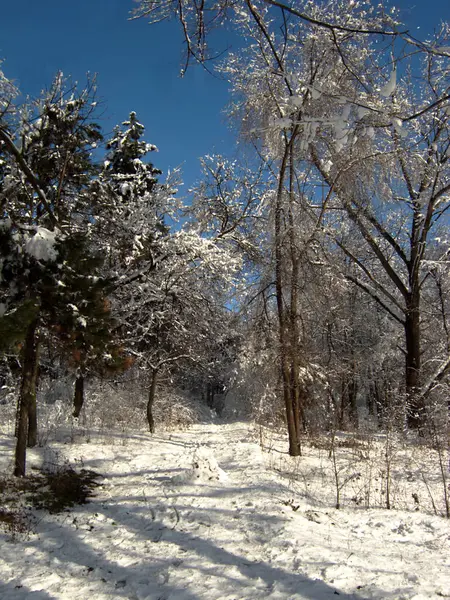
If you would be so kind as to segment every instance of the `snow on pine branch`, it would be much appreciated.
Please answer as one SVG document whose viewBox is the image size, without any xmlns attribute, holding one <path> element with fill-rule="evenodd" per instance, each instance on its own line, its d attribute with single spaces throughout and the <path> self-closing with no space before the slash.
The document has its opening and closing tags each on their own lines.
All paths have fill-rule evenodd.
<svg viewBox="0 0 450 600">
<path fill-rule="evenodd" d="M 43 227 L 36 227 L 36 233 L 32 236 L 26 239 L 24 247 L 25 251 L 39 261 L 49 262 L 57 260 L 58 253 L 55 245 L 58 232 L 56 231 L 51 231 Z"/>
</svg>

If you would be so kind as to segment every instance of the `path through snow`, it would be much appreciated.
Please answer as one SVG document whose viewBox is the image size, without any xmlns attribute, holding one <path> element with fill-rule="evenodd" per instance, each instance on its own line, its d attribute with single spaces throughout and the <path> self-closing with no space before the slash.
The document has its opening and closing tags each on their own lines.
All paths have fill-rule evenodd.
<svg viewBox="0 0 450 600">
<path fill-rule="evenodd" d="M 279 600 L 366 599 L 429 600 L 450 596 L 450 533 L 447 520 L 417 512 L 319 508 L 294 495 L 288 479 L 271 469 L 268 453 L 262 451 L 249 424 L 248 423 L 195 425 L 189 431 L 154 435 L 138 434 L 112 442 L 54 445 L 68 460 L 83 459 L 84 466 L 105 476 L 93 502 L 57 516 L 39 513 L 39 522 L 29 539 L 6 543 L 4 534 L 0 559 L 0 599 L 75 600 L 79 599 L 180 600 Z M 30 464 L 42 461 L 44 450 L 30 452 Z M 5 465 L 6 447 L 2 446 L 0 457 Z"/>
</svg>

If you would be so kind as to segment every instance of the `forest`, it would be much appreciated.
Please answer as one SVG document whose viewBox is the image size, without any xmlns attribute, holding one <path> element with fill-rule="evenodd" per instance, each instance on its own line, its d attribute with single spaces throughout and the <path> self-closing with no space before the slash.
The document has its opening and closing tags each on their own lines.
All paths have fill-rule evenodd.
<svg viewBox="0 0 450 600">
<path fill-rule="evenodd" d="M 215 154 L 201 159 L 203 177 L 185 199 L 176 196 L 182 174 L 176 171 L 165 177 L 150 160 L 156 147 L 146 141 L 144 126 L 133 111 L 106 139 L 96 121 L 96 87 L 93 79 L 81 88 L 59 73 L 42 97 L 24 101 L 11 81 L 2 76 L 0 113 L 1 273 L 2 394 L 17 401 L 15 474 L 24 476 L 26 446 L 35 446 L 38 434 L 36 397 L 40 386 L 65 378 L 73 381 L 73 417 L 78 417 L 92 383 L 131 387 L 147 391 L 141 419 L 154 431 L 153 404 L 164 388 L 165 402 L 170 402 L 170 391 L 181 390 L 221 412 L 231 403 L 233 410 L 259 420 L 286 424 L 291 456 L 301 454 L 301 437 L 318 430 L 357 430 L 363 420 L 378 428 L 392 427 L 436 435 L 447 427 L 447 373 L 450 368 L 448 242 L 450 119 L 448 22 L 437 28 L 433 39 L 418 41 L 396 19 L 395 9 L 388 13 L 364 1 L 348 5 L 338 0 L 321 4 L 306 1 L 300 11 L 278 2 L 243 3 L 213 2 L 210 6 L 144 1 L 135 9 L 134 18 L 178 19 L 185 38 L 184 70 L 196 62 L 207 66 L 215 51 L 209 45 L 214 28 L 224 24 L 243 36 L 242 48 L 211 64 L 232 83 L 228 112 L 242 139 L 240 159 Z"/>
<path fill-rule="evenodd" d="M 200 159 L 201 176 L 187 193 L 181 193 L 182 169 L 162 173 L 150 130 L 131 109 L 110 133 L 101 128 L 99 93 L 94 75 L 80 85 L 60 71 L 39 97 L 30 97 L 0 70 L 0 525 L 17 542 L 22 534 L 41 535 L 39 552 L 62 550 L 62 564 L 79 563 L 85 571 L 46 571 L 47 583 L 36 583 L 24 570 L 21 581 L 0 561 L 6 583 L 2 597 L 73 598 L 74 588 L 95 598 L 317 598 L 436 598 L 448 595 L 450 583 L 441 570 L 449 538 L 442 517 L 450 518 L 449 455 L 450 357 L 450 23 L 437 19 L 434 34 L 419 40 L 399 18 L 398 10 L 364 0 L 298 0 L 139 0 L 130 7 L 131 20 L 146 19 L 149 33 L 161 21 L 175 21 L 182 44 L 181 74 L 201 68 L 229 82 L 227 118 L 239 142 L 238 153 L 212 153 Z M 398 536 L 415 545 L 407 567 L 395 552 L 376 564 L 381 552 L 373 527 L 386 528 L 386 544 L 396 544 Z M 155 554 L 152 578 L 130 558 L 135 544 L 142 556 L 151 541 Z M 239 37 L 239 46 L 225 53 L 216 40 L 218 29 Z M 100 528 L 96 542 L 101 561 L 75 537 Z M 33 509 L 50 513 L 33 525 L 20 497 L 32 498 Z M 303 567 L 295 548 L 307 530 L 310 542 Z M 411 575 L 425 546 L 430 558 L 416 582 Z M 209 576 L 184 580 L 184 562 Z M 237 520 L 235 546 L 226 546 L 230 519 Z M 334 518 L 328 509 L 348 507 L 362 511 Z M 335 562 L 313 567 L 319 552 L 329 552 Z M 116 530 L 121 532 L 123 556 L 111 550 Z M 373 511 L 399 509 L 400 523 Z M 365 550 L 357 544 L 358 528 L 372 540 Z M 68 509 L 73 521 L 45 521 Z M 349 527 L 347 557 L 338 527 Z M 95 513 L 79 507 L 97 495 Z M 188 554 L 174 561 L 170 544 Z M 210 561 L 219 571 L 209 589 Z M 365 567 L 347 566 L 354 552 Z M 52 542 L 46 535 L 57 523 L 61 529 Z M 79 581 L 96 576 L 89 593 Z M 410 572 L 402 587 L 397 581 L 401 571 Z M 25 567 L 10 555 L 16 573 Z M 195 482 L 209 493 L 193 492 Z"/>
</svg>

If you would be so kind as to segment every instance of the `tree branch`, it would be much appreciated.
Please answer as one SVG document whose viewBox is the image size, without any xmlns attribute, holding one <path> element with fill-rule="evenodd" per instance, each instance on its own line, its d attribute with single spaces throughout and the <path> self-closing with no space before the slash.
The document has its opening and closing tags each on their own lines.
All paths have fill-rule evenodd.
<svg viewBox="0 0 450 600">
<path fill-rule="evenodd" d="M 369 295 L 395 320 L 404 327 L 405 322 L 397 315 L 383 302 L 379 296 L 366 285 L 357 278 L 350 275 L 344 275 L 345 279 L 350 281 L 359 287 Z"/>
<path fill-rule="evenodd" d="M 331 23 L 314 18 L 291 7 L 277 0 L 264 0 L 265 3 L 279 8 L 311 24 L 333 31 L 340 31 L 350 33 L 356 33 L 370 35 L 379 35 L 396 37 L 401 35 L 405 35 L 407 31 L 400 32 L 398 31 L 388 31 L 381 29 L 367 29 L 336 24 L 337 23 Z"/>
<path fill-rule="evenodd" d="M 35 174 L 32 171 L 25 160 L 22 154 L 4 128 L 0 126 L 0 140 L 3 141 L 8 151 L 15 159 L 18 164 L 20 169 L 39 198 L 46 210 L 53 226 L 57 228 L 59 223 L 53 213 L 52 209 L 44 191 L 42 189 Z"/>
</svg>

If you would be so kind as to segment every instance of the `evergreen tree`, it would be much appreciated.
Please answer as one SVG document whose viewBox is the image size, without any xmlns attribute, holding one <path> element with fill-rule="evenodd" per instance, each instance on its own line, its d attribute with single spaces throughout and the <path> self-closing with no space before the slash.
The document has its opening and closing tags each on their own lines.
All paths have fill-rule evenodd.
<svg viewBox="0 0 450 600">
<path fill-rule="evenodd" d="M 145 142 L 142 138 L 145 130 L 143 125 L 137 120 L 135 112 L 131 112 L 128 120 L 116 127 L 112 138 L 106 142 L 107 155 L 100 176 L 92 185 L 92 195 L 96 209 L 96 231 L 99 243 L 106 253 L 108 260 L 108 267 L 119 276 L 125 277 L 136 268 L 152 268 L 153 263 L 159 240 L 168 230 L 164 223 L 164 218 L 170 193 L 167 186 L 158 183 L 157 177 L 162 172 L 155 168 L 151 162 L 146 162 L 145 158 L 149 152 L 157 151 L 156 146 Z"/>
<path fill-rule="evenodd" d="M 158 308 L 161 263 L 167 259 L 166 244 L 170 230 L 164 223 L 166 214 L 170 212 L 173 198 L 170 186 L 158 183 L 157 177 L 162 172 L 144 160 L 147 154 L 156 150 L 156 146 L 143 141 L 145 127 L 138 121 L 135 113 L 131 112 L 128 120 L 115 128 L 114 135 L 105 145 L 108 151 L 102 173 L 93 188 L 101 208 L 97 222 L 98 241 L 107 250 L 107 267 L 117 282 L 112 286 L 114 308 L 120 320 L 119 334 L 125 346 L 129 346 L 134 355 L 140 357 L 147 356 L 159 346 L 159 325 L 154 324 Z M 155 390 L 157 369 L 152 369 L 150 390 Z"/>
<path fill-rule="evenodd" d="M 92 160 L 92 151 L 101 139 L 98 126 L 90 120 L 94 106 L 91 86 L 80 92 L 73 88 L 68 90 L 60 74 L 48 94 L 33 104 L 22 107 L 14 128 L 0 130 L 5 163 L 2 168 L 1 190 L 3 205 L 3 218 L 0 230 L 2 253 L 0 292 L 2 315 L 0 327 L 9 331 L 9 340 L 22 339 L 23 373 L 19 400 L 15 475 L 25 475 L 26 442 L 31 446 L 37 442 L 36 396 L 39 344 L 41 337 L 59 334 L 62 353 L 66 353 L 68 345 L 85 344 L 86 351 L 79 355 L 85 365 L 92 354 L 99 355 L 107 345 L 107 341 L 99 343 L 98 338 L 108 338 L 106 322 L 109 317 L 109 310 L 98 310 L 105 300 L 104 283 L 99 276 L 98 250 L 92 247 L 91 231 L 94 211 L 89 193 L 90 182 L 97 169 Z M 17 311 L 25 317 L 20 322 L 15 316 Z M 79 333 L 92 327 L 88 335 Z"/>
<path fill-rule="evenodd" d="M 113 138 L 107 142 L 108 153 L 104 169 L 94 187 L 99 198 L 95 205 L 107 207 L 99 216 L 98 227 L 109 256 L 109 266 L 115 277 L 115 288 L 112 295 L 113 306 L 120 322 L 120 333 L 124 346 L 128 347 L 140 365 L 149 373 L 148 388 L 147 418 L 150 431 L 154 431 L 153 407 L 158 383 L 162 375 L 172 374 L 183 365 L 209 362 L 205 349 L 207 337 L 211 334 L 213 320 L 219 314 L 214 308 L 217 298 L 222 297 L 225 280 L 234 267 L 234 261 L 212 241 L 204 240 L 197 232 L 172 231 L 167 223 L 175 218 L 178 206 L 172 185 L 156 181 L 160 171 L 145 160 L 146 154 L 157 149 L 143 140 L 144 128 L 137 120 L 135 113 L 131 113 L 129 119 L 116 129 Z M 217 318 L 215 322 L 217 327 L 221 320 Z"/>
<path fill-rule="evenodd" d="M 156 146 L 145 142 L 142 138 L 145 128 L 137 119 L 135 112 L 131 112 L 128 121 L 124 121 L 121 126 L 117 126 L 114 131 L 114 136 L 107 142 L 106 147 L 108 151 L 107 158 L 104 164 L 104 174 L 108 174 L 115 188 L 120 190 L 122 197 L 134 196 L 142 197 L 145 193 L 151 193 L 157 183 L 157 176 L 161 174 L 160 170 L 154 168 L 153 164 L 144 162 L 143 158 L 150 152 L 157 151 Z"/>
</svg>

